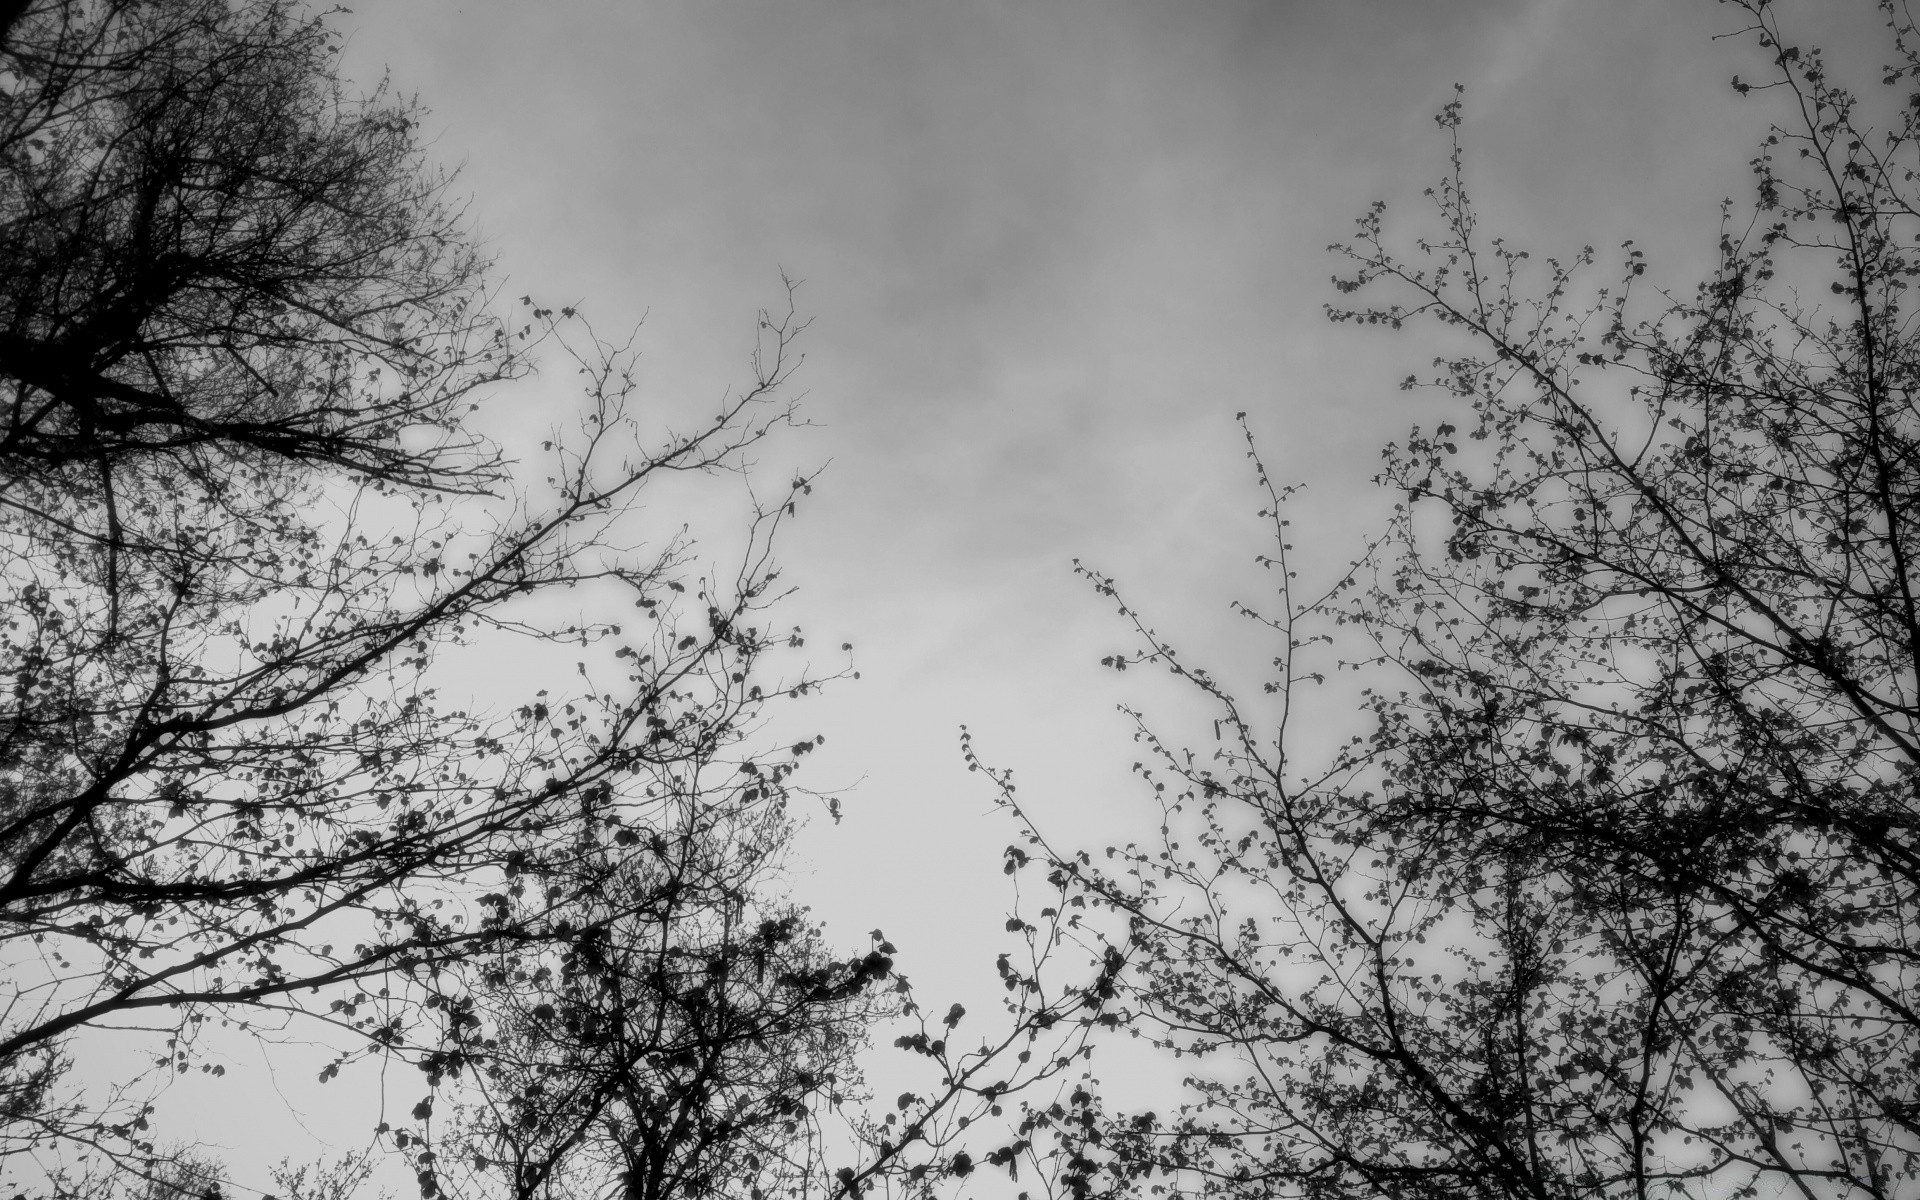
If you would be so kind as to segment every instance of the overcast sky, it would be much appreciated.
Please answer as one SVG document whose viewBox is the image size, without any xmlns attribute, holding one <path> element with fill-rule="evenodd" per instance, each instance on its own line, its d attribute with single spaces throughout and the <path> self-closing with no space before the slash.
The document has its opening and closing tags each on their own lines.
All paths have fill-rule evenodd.
<svg viewBox="0 0 1920 1200">
<path fill-rule="evenodd" d="M 1277 476 L 1311 485 L 1295 520 L 1307 559 L 1337 570 L 1384 507 L 1369 483 L 1382 443 L 1438 410 L 1394 384 L 1433 355 L 1432 343 L 1326 323 L 1335 242 L 1373 199 L 1387 199 L 1403 244 L 1433 228 L 1419 194 L 1445 168 L 1446 146 L 1431 117 L 1464 83 L 1471 176 L 1490 225 L 1544 254 L 1638 238 L 1685 288 L 1715 242 L 1719 197 L 1741 194 L 1765 112 L 1725 86 L 1753 63 L 1750 46 L 1711 40 L 1730 17 L 1710 0 L 359 0 L 341 22 L 354 77 L 371 84 L 382 69 L 431 105 L 434 154 L 454 165 L 513 294 L 584 304 L 603 330 L 644 320 L 645 392 L 663 403 L 709 402 L 745 379 L 755 309 L 781 303 L 780 271 L 803 280 L 806 413 L 816 423 L 772 458 L 832 465 L 781 552 L 799 592 L 789 611 L 823 649 L 854 641 L 863 678 L 802 710 L 797 720 L 829 739 L 805 772 L 814 787 L 847 787 L 844 823 L 816 822 L 803 838 L 793 887 L 849 946 L 880 925 L 903 947 L 903 966 L 929 989 L 979 987 L 1008 901 L 998 852 L 1014 835 L 955 749 L 963 721 L 992 758 L 1016 769 L 1042 821 L 1095 846 L 1141 808 L 1126 772 L 1135 755 L 1115 702 L 1154 703 L 1151 681 L 1102 673 L 1097 659 L 1127 644 L 1110 608 L 1069 572 L 1076 556 L 1122 577 L 1167 633 L 1242 671 L 1272 655 L 1226 607 L 1257 580 L 1249 560 L 1265 548 L 1232 414 L 1247 411 Z"/>
<path fill-rule="evenodd" d="M 1380 445 L 1437 403 L 1393 386 L 1433 353 L 1417 340 L 1327 324 L 1332 243 L 1379 197 L 1408 239 L 1432 227 L 1418 197 L 1446 163 L 1432 115 L 1464 83 L 1472 175 L 1492 225 L 1545 253 L 1637 237 L 1670 257 L 1711 249 L 1720 197 L 1741 190 L 1760 115 L 1725 87 L 1751 51 L 1711 40 L 1727 19 L 1717 4 L 1651 0 L 620 0 L 529 4 L 516 0 L 363 0 L 343 22 L 352 74 L 371 83 L 382 66 L 431 105 L 434 153 L 460 176 L 513 294 L 584 303 L 603 330 L 645 319 L 645 389 L 659 403 L 707 401 L 743 381 L 756 308 L 781 302 L 780 271 L 804 280 L 806 414 L 818 423 L 772 457 L 832 465 L 781 554 L 801 591 L 789 610 L 823 648 L 854 641 L 863 678 L 799 714 L 829 741 L 807 770 L 815 787 L 850 786 L 843 825 L 810 830 L 795 888 L 847 940 L 884 925 L 921 979 L 980 972 L 992 959 L 954 952 L 1005 914 L 998 851 L 1013 835 L 955 752 L 961 722 L 1022 779 L 1034 805 L 1098 840 L 1103 816 L 1138 809 L 1125 775 L 1134 755 L 1114 702 L 1153 694 L 1098 670 L 1097 659 L 1127 643 L 1110 610 L 1069 572 L 1076 556 L 1122 577 L 1168 631 L 1213 657 L 1260 662 L 1271 654 L 1226 612 L 1263 545 L 1232 415 L 1247 410 L 1278 476 L 1311 485 L 1297 522 L 1308 559 L 1343 565 L 1383 503 L 1368 485 Z"/>
</svg>

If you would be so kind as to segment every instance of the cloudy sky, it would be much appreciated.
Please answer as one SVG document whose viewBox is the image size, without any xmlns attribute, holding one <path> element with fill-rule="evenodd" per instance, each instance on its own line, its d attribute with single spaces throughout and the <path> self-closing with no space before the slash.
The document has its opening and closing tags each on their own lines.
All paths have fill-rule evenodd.
<svg viewBox="0 0 1920 1200">
<path fill-rule="evenodd" d="M 1339 569 L 1385 505 L 1368 483 L 1381 445 L 1441 403 L 1394 386 L 1434 354 L 1434 343 L 1327 324 L 1334 243 L 1373 199 L 1386 199 L 1403 245 L 1433 227 L 1419 198 L 1447 158 L 1431 116 L 1464 84 L 1471 180 L 1491 226 L 1544 254 L 1639 238 L 1671 285 L 1687 287 L 1717 235 L 1719 198 L 1740 193 L 1765 113 L 1725 85 L 1754 62 L 1750 45 L 1712 40 L 1731 16 L 1709 0 L 526 0 L 359 0 L 341 22 L 352 75 L 422 95 L 435 155 L 455 166 L 512 294 L 581 302 L 604 331 L 644 321 L 645 394 L 662 405 L 707 405 L 745 378 L 756 308 L 782 304 L 781 271 L 802 281 L 807 429 L 769 453 L 770 471 L 831 462 L 781 553 L 799 590 L 788 612 L 824 648 L 855 642 L 862 677 L 792 717 L 829 739 L 808 767 L 814 787 L 845 789 L 843 823 L 816 821 L 803 837 L 792 886 L 851 945 L 877 924 L 902 945 L 904 967 L 935 994 L 981 986 L 1007 902 L 998 854 L 1014 832 L 956 750 L 962 722 L 994 760 L 1015 769 L 1041 822 L 1094 846 L 1141 813 L 1121 700 L 1153 706 L 1153 681 L 1101 672 L 1097 659 L 1128 644 L 1110 608 L 1070 573 L 1076 556 L 1120 577 L 1166 632 L 1233 673 L 1272 656 L 1226 603 L 1259 586 L 1260 525 L 1232 414 L 1246 410 L 1277 477 L 1310 485 L 1295 516 L 1308 566 Z"/>
<path fill-rule="evenodd" d="M 1227 600 L 1259 585 L 1249 560 L 1264 548 L 1232 414 L 1247 411 L 1278 476 L 1310 485 L 1296 518 L 1308 559 L 1337 569 L 1383 507 L 1368 483 L 1380 444 L 1439 402 L 1395 389 L 1433 346 L 1325 322 L 1335 242 L 1370 201 L 1385 198 L 1407 239 L 1431 228 L 1419 196 L 1446 164 L 1433 113 L 1464 83 L 1471 175 L 1492 225 L 1545 253 L 1636 237 L 1688 273 L 1715 238 L 1718 198 L 1740 191 L 1761 115 L 1725 87 L 1752 50 L 1713 39 L 1729 16 L 1708 0 L 609 0 L 363 0 L 343 19 L 350 72 L 424 97 L 435 155 L 454 165 L 513 294 L 584 304 L 603 330 L 644 320 L 645 392 L 658 403 L 709 402 L 744 379 L 755 309 L 782 302 L 781 271 L 803 281 L 806 414 L 819 425 L 769 453 L 778 462 L 832 464 L 782 552 L 798 594 L 789 612 L 824 647 L 854 641 L 863 677 L 798 716 L 829 738 L 810 770 L 815 787 L 847 788 L 844 823 L 808 831 L 794 887 L 848 940 L 884 925 L 919 978 L 959 983 L 991 961 L 966 952 L 1004 913 L 997 854 L 1012 832 L 955 750 L 965 722 L 1043 816 L 1095 839 L 1137 806 L 1121 700 L 1152 704 L 1152 688 L 1099 671 L 1098 658 L 1127 644 L 1111 613 L 1069 569 L 1076 556 L 1120 576 L 1169 632 L 1221 664 L 1264 662 L 1271 652 L 1227 614 Z"/>
</svg>

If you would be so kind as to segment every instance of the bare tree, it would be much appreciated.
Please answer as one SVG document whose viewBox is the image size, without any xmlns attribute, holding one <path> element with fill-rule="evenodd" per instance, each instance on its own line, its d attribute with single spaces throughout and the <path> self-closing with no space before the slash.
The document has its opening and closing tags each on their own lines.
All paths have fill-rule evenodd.
<svg viewBox="0 0 1920 1200">
<path fill-rule="evenodd" d="M 0 1015 L 0 1170 L 62 1187 L 68 1152 L 103 1154 L 141 1175 L 154 1155 L 146 1094 L 63 1082 L 63 1046 L 104 1027 L 156 1028 L 152 1072 L 225 1072 L 205 1051 L 215 1025 L 262 1034 L 299 1020 L 340 1047 L 322 1083 L 359 1055 L 393 1055 L 418 1063 L 432 1088 L 483 1078 L 505 1112 L 539 1066 L 524 985 L 548 989 L 576 1008 L 627 1003 L 608 980 L 633 982 L 662 1013 L 694 1004 L 687 973 L 764 951 L 779 963 L 772 975 L 729 968 L 728 1006 L 786 1014 L 751 1033 L 762 1061 L 794 1061 L 823 1035 L 850 1046 L 884 966 L 863 957 L 845 978 L 810 930 L 775 939 L 785 909 L 757 889 L 761 863 L 784 845 L 791 770 L 811 741 L 770 752 L 753 738 L 764 702 L 817 685 L 801 666 L 776 676 L 762 660 L 802 642 L 765 615 L 779 591 L 770 540 L 810 484 L 801 478 L 756 504 L 734 568 L 695 572 L 686 536 L 639 520 L 668 479 L 744 472 L 749 449 L 795 417 L 781 392 L 795 363 L 793 311 L 761 316 L 751 382 L 687 430 L 644 422 L 633 401 L 632 348 L 601 342 L 573 312 L 522 304 L 512 324 L 489 301 L 482 262 L 415 140 L 420 110 L 381 91 L 357 100 L 339 82 L 333 31 L 286 0 L 39 0 L 0 19 L 0 403 L 0 937 L 8 981 Z M 577 426 L 547 443 L 545 473 L 509 461 L 474 431 L 469 410 L 492 389 L 523 387 L 535 346 L 576 366 L 583 391 Z M 448 664 L 528 638 L 578 667 L 494 715 L 436 698 Z M 417 1126 L 407 1145 L 429 1196 L 441 1176 Z M 751 1074 L 720 1082 L 779 1101 L 785 1081 Z"/>
<path fill-rule="evenodd" d="M 1138 964 L 1120 977 L 1123 1019 L 1196 1062 L 1177 1107 L 1113 1114 L 1090 1094 L 1075 1119 L 1054 1122 L 1080 1163 L 1075 1188 L 1271 1197 L 1903 1196 L 1920 1186 L 1920 803 L 1920 606 L 1920 411 L 1914 404 L 1920 353 L 1905 295 L 1917 268 L 1920 40 L 1903 4 L 1885 4 L 1888 59 L 1879 90 L 1856 95 L 1817 50 L 1784 38 L 1765 0 L 1732 3 L 1772 66 L 1762 83 L 1734 83 L 1784 114 L 1755 156 L 1756 200 L 1726 214 L 1717 271 L 1688 296 L 1646 295 L 1647 260 L 1629 244 L 1612 287 L 1588 285 L 1593 251 L 1542 264 L 1477 228 L 1458 154 L 1435 196 L 1444 228 L 1407 257 L 1387 248 L 1379 207 L 1361 221 L 1343 292 L 1391 298 L 1331 315 L 1391 327 L 1429 320 L 1460 339 L 1430 379 L 1461 411 L 1389 449 L 1383 481 L 1405 500 L 1363 565 L 1314 594 L 1296 578 L 1282 491 L 1261 470 L 1278 600 L 1255 615 L 1280 643 L 1265 701 L 1244 702 L 1123 607 L 1145 642 L 1113 664 L 1167 667 L 1213 704 L 1221 743 L 1212 754 L 1181 750 L 1141 722 L 1142 767 L 1166 813 L 1162 840 L 1082 857 L 1034 835 L 1050 868 L 1120 919 L 1108 933 Z M 1293 729 L 1316 683 L 1349 666 L 1371 674 L 1366 731 L 1345 749 L 1315 753 Z"/>
</svg>

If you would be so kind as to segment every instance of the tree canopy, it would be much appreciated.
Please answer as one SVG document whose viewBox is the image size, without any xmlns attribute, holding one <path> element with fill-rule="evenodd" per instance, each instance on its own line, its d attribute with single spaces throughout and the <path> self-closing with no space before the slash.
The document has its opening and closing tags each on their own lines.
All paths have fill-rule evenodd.
<svg viewBox="0 0 1920 1200">
<path fill-rule="evenodd" d="M 1920 1186 L 1920 525 L 1920 344 L 1904 296 L 1920 267 L 1920 25 L 1885 0 L 1887 66 L 1869 75 L 1791 37 L 1768 0 L 1728 0 L 1769 69 L 1733 87 L 1771 113 L 1747 203 L 1727 206 L 1708 278 L 1670 292 L 1640 247 L 1539 258 L 1485 231 L 1470 195 L 1461 102 L 1440 114 L 1451 167 L 1431 193 L 1438 226 L 1404 248 L 1380 205 L 1342 246 L 1333 321 L 1433 332 L 1447 350 L 1408 382 L 1446 407 L 1386 449 L 1380 480 L 1400 504 L 1352 568 L 1314 578 L 1247 422 L 1275 598 L 1238 609 L 1273 646 L 1256 695 L 1191 662 L 1097 570 L 1083 572 L 1141 639 L 1108 666 L 1162 668 L 1206 704 L 1213 744 L 1195 750 L 1135 713 L 1159 836 L 1098 851 L 1046 830 L 995 775 L 1025 834 L 1004 862 L 1024 900 L 996 966 L 1003 1018 L 917 1000 L 883 931 L 841 948 L 782 889 L 801 765 L 823 740 L 774 725 L 771 706 L 853 672 L 810 664 L 802 632 L 781 622 L 775 542 L 813 480 L 753 475 L 723 559 L 686 531 L 683 486 L 753 474 L 757 449 L 800 420 L 788 394 L 803 325 L 791 302 L 759 314 L 745 383 L 690 420 L 641 403 L 632 342 L 602 338 L 576 310 L 501 296 L 448 180 L 423 152 L 417 103 L 342 81 L 333 26 L 289 0 L 0 0 L 0 1184 L 63 1196 L 202 1196 L 227 1184 L 220 1161 L 159 1134 L 161 1080 L 225 1074 L 236 1043 L 340 1082 L 364 1059 L 392 1070 L 368 1136 L 411 1171 L 421 1195 L 922 1199 L 1001 1186 L 1025 1196 L 1407 1197 L 1906 1196 Z M 1089 1048 L 1124 1033 L 1147 1038 L 1187 1072 L 1176 1098 L 1141 1107 L 1101 1093 Z M 375 1158 L 283 1165 L 280 1194 L 348 1200 Z M 885 1024 L 915 1083 L 869 1105 L 867 1041 Z M 491 419 L 498 399 L 531 397 L 562 412 L 546 440 Z M 1352 741 L 1319 740 L 1348 680 L 1358 698 Z M 133 1069 L 74 1066 L 107 1036 L 136 1048 Z M 524 672 L 470 703 L 468 671 Z"/>
<path fill-rule="evenodd" d="M 1607 279 L 1592 248 L 1544 261 L 1482 229 L 1467 186 L 1457 102 L 1439 120 L 1454 149 L 1451 170 L 1432 192 L 1440 230 L 1400 252 L 1380 206 L 1361 219 L 1330 316 L 1394 329 L 1432 322 L 1453 348 L 1406 386 L 1438 389 L 1447 411 L 1387 449 L 1380 481 L 1402 498 L 1391 524 L 1358 566 L 1316 588 L 1250 434 L 1278 599 L 1242 609 L 1277 646 L 1263 694 L 1249 698 L 1185 658 L 1122 599 L 1143 648 L 1111 664 L 1167 668 L 1211 705 L 1218 745 L 1189 751 L 1140 717 L 1141 775 L 1165 813 L 1161 839 L 1087 855 L 1035 828 L 1020 854 L 1112 916 L 1122 1022 L 1193 1062 L 1180 1102 L 1148 1111 L 1109 1109 L 1092 1092 L 1057 1128 L 1078 1192 L 1326 1197 L 1904 1196 L 1920 1185 L 1920 806 L 1920 604 L 1920 416 L 1909 286 L 1920 267 L 1914 161 L 1920 146 L 1920 37 L 1904 6 L 1885 3 L 1887 65 L 1836 63 L 1786 32 L 1765 0 L 1729 4 L 1772 68 L 1733 86 L 1776 115 L 1753 160 L 1753 198 L 1726 209 L 1714 272 L 1690 292 L 1652 290 L 1655 266 L 1630 242 Z M 1355 675 L 1367 684 L 1359 734 L 1342 750 L 1304 743 L 1298 730 L 1310 707 Z M 1089 571 L 1100 593 L 1119 598 L 1120 584 Z"/>
<path fill-rule="evenodd" d="M 787 842 L 793 767 L 817 742 L 763 745 L 755 734 L 765 702 L 818 685 L 802 661 L 776 672 L 764 660 L 803 643 L 766 614 L 780 590 L 770 539 L 810 484 L 802 477 L 753 508 L 733 566 L 698 565 L 684 533 L 640 519 L 669 479 L 742 472 L 748 449 L 792 421 L 793 310 L 761 315 L 749 381 L 700 421 L 676 431 L 636 405 L 631 346 L 604 342 L 572 311 L 501 303 L 444 177 L 422 155 L 419 107 L 382 89 L 357 97 L 339 79 L 336 33 L 288 0 L 40 0 L 0 10 L 0 537 L 0 938 L 8 983 L 0 1014 L 0 1170 L 22 1186 L 64 1194 L 178 1186 L 214 1168 L 155 1144 L 150 1085 L 67 1074 L 75 1039 L 140 1028 L 143 1074 L 224 1073 L 220 1039 L 301 1027 L 337 1051 L 319 1082 L 361 1056 L 399 1058 L 423 1073 L 411 1118 L 379 1129 L 433 1196 L 453 1164 L 475 1188 L 545 1196 L 588 1164 L 635 1196 L 708 1192 L 808 1169 L 809 1116 L 849 1074 L 892 962 L 876 949 L 838 958 L 768 880 Z M 528 388 L 536 351 L 575 367 L 581 402 L 535 466 L 515 461 L 481 434 L 472 413 L 491 394 Z M 440 697 L 449 666 L 529 639 L 573 667 L 492 713 Z"/>
</svg>

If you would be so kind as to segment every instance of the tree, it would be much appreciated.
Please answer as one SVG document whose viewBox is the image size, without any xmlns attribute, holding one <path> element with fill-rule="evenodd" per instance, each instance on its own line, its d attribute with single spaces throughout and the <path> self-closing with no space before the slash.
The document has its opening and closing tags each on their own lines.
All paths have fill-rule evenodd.
<svg viewBox="0 0 1920 1200">
<path fill-rule="evenodd" d="M 1589 285 L 1594 251 L 1543 263 L 1479 230 L 1463 179 L 1457 102 L 1440 119 L 1454 142 L 1453 171 L 1433 193 L 1444 230 L 1406 257 L 1388 248 L 1379 206 L 1362 219 L 1340 290 L 1377 301 L 1330 315 L 1394 328 L 1426 320 L 1457 341 L 1429 380 L 1465 410 L 1390 447 L 1382 480 L 1404 498 L 1382 540 L 1323 596 L 1297 580 L 1284 499 L 1253 455 L 1273 526 L 1277 607 L 1254 615 L 1280 642 L 1264 700 L 1250 704 L 1179 654 L 1122 601 L 1144 647 L 1113 665 L 1160 664 L 1210 701 L 1222 743 L 1209 757 L 1139 728 L 1152 753 L 1140 768 L 1166 811 L 1162 841 L 1077 857 L 1032 831 L 1040 862 L 1118 918 L 1108 933 L 1137 963 L 1119 978 L 1124 1020 L 1196 1062 L 1177 1110 L 1089 1115 L 1060 1125 L 1079 1166 L 1073 1188 L 1302 1197 L 1909 1196 L 1920 1182 L 1920 681 L 1920 412 L 1914 399 L 1920 352 L 1905 293 L 1920 266 L 1913 159 L 1920 146 L 1920 36 L 1902 4 L 1884 3 L 1890 61 L 1878 92 L 1850 92 L 1818 50 L 1786 40 L 1767 0 L 1735 2 L 1771 73 L 1738 91 L 1777 102 L 1783 117 L 1757 152 L 1752 208 L 1726 211 L 1716 271 L 1689 296 L 1646 295 L 1647 259 L 1629 243 L 1616 286 Z M 1342 750 L 1317 754 L 1290 731 L 1313 687 L 1350 666 L 1369 680 L 1363 733 Z"/>
<path fill-rule="evenodd" d="M 662 838 L 646 856 L 597 845 L 568 865 L 567 902 L 559 908 L 515 885 L 493 900 L 503 925 L 524 924 L 518 909 L 589 932 L 574 938 L 511 939 L 463 964 L 478 1003 L 471 1041 L 485 1033 L 485 1045 L 450 1142 L 478 1176 L 515 1198 L 600 1192 L 616 1180 L 618 1196 L 637 1198 L 802 1192 L 825 1180 L 821 1118 L 859 1093 L 854 1053 L 864 1047 L 868 1029 L 891 1009 L 876 986 L 892 972 L 891 946 L 880 940 L 866 955 L 836 962 L 800 910 L 755 900 L 788 835 L 785 819 L 759 802 L 714 803 L 713 788 L 680 807 L 670 847 Z M 754 770 L 734 790 L 753 793 L 768 785 Z"/>
<path fill-rule="evenodd" d="M 809 481 L 754 506 L 735 569 L 695 574 L 685 534 L 647 535 L 638 514 L 672 478 L 744 472 L 748 450 L 795 417 L 780 393 L 796 362 L 794 313 L 761 316 L 751 384 L 687 431 L 645 422 L 633 401 L 632 347 L 602 342 L 574 312 L 523 304 L 510 325 L 487 291 L 485 266 L 415 139 L 421 111 L 383 91 L 354 99 L 338 78 L 333 31 L 286 0 L 40 0 L 0 9 L 0 539 L 0 936 L 8 982 L 0 1027 L 0 1170 L 59 1190 L 91 1176 L 63 1174 L 71 1152 L 101 1154 L 149 1177 L 151 1103 L 133 1080 L 107 1093 L 62 1078 L 67 1047 L 95 1030 L 158 1025 L 151 1072 L 223 1074 L 219 1028 L 262 1038 L 296 1020 L 339 1047 L 321 1082 L 357 1056 L 413 1060 L 435 1088 L 478 1079 L 502 1113 L 521 1107 L 560 1045 L 535 1036 L 542 1009 L 626 1003 L 609 979 L 634 981 L 655 1004 L 692 1005 L 686 973 L 763 954 L 776 973 L 732 976 L 727 1005 L 785 1014 L 752 1030 L 758 1063 L 799 1062 L 826 1037 L 831 1059 L 856 1041 L 885 965 L 866 956 L 851 977 L 760 883 L 786 835 L 792 769 L 812 740 L 769 752 L 754 736 L 765 703 L 818 685 L 804 667 L 776 676 L 763 660 L 803 642 L 765 616 L 780 592 L 770 542 Z M 547 470 L 528 472 L 477 432 L 472 410 L 491 391 L 525 387 L 536 347 L 572 361 L 585 394 L 577 428 L 546 443 Z M 525 638 L 578 662 L 571 691 L 556 677 L 496 715 L 436 700 L 451 668 Z M 441 1172 L 416 1127 L 384 1131 L 412 1154 L 426 1195 Z M 791 1080 L 751 1074 L 722 1081 L 785 1103 Z M 563 1144 L 536 1148 L 549 1171 Z"/>
<path fill-rule="evenodd" d="M 11 31 L 7 50 L 21 78 L 6 98 L 0 136 L 8 160 L 5 311 L 0 367 L 17 388 L 1 448 L 9 467 L 9 491 L 74 489 L 88 473 L 110 520 L 118 520 L 122 494 L 158 461 L 183 470 L 237 449 L 428 489 L 487 487 L 496 466 L 459 435 L 462 395 L 514 374 L 519 363 L 482 307 L 483 265 L 414 141 L 418 109 L 380 94 L 354 102 L 331 72 L 332 33 L 286 6 L 74 1 L 41 5 Z M 395 436 L 411 426 L 455 436 L 452 442 Z"/>
</svg>

